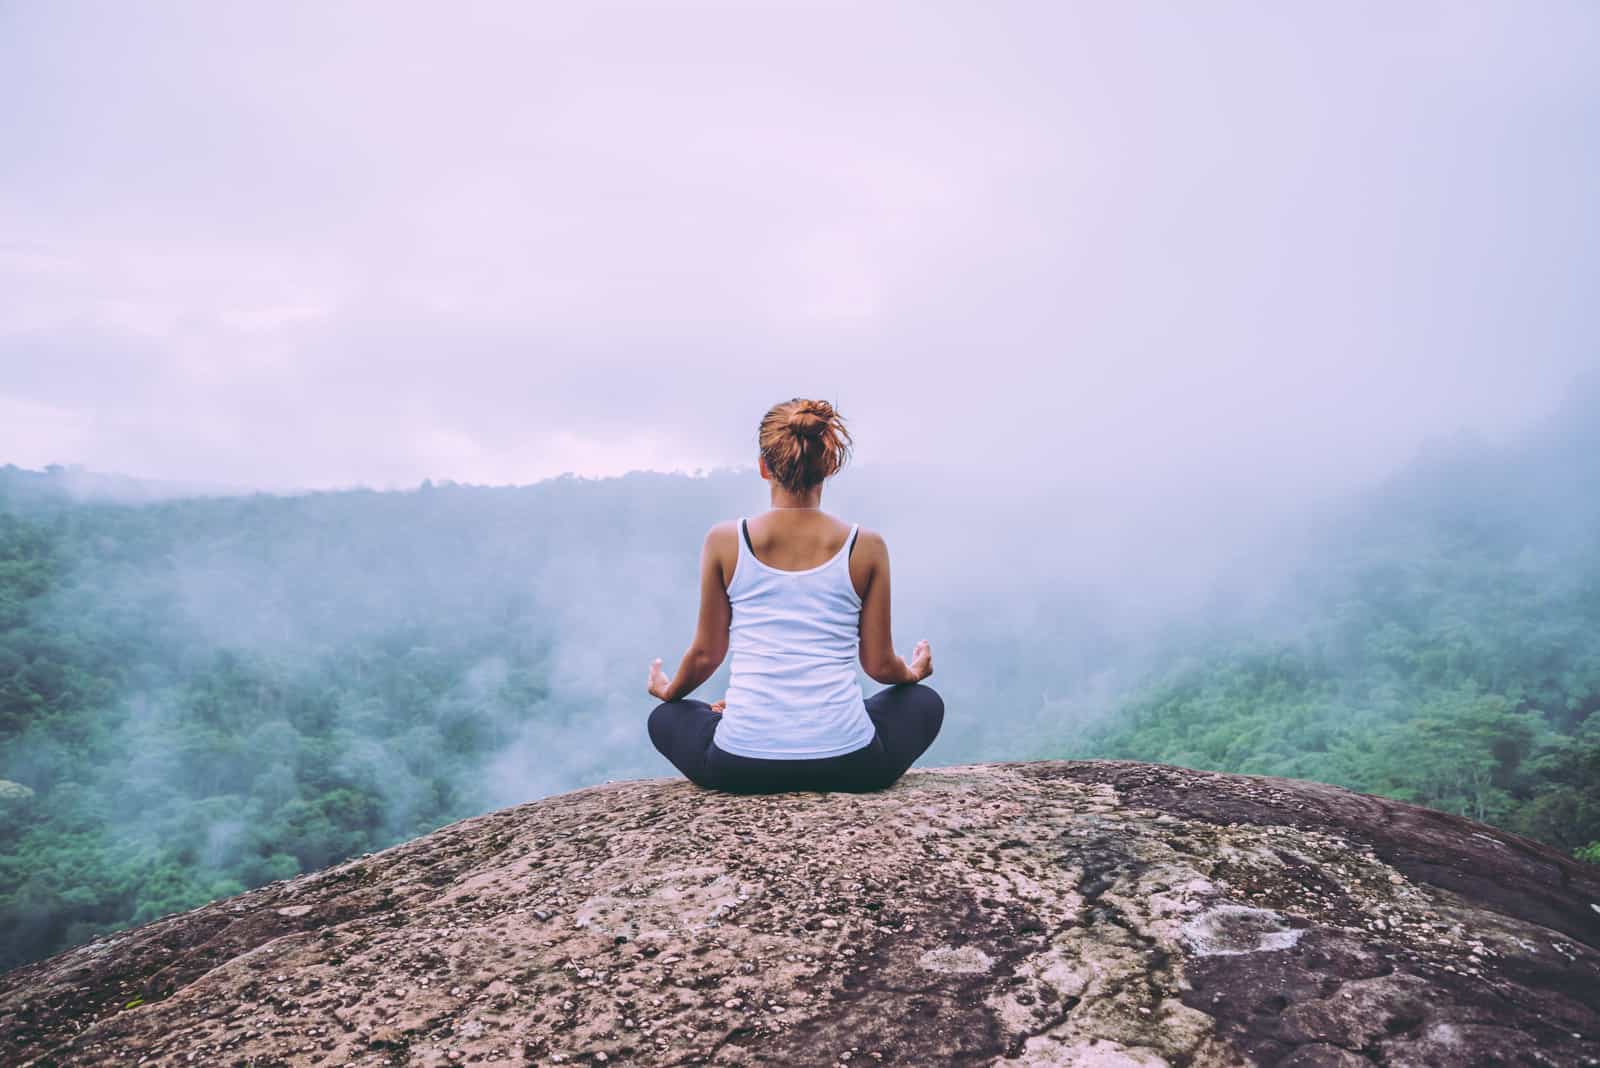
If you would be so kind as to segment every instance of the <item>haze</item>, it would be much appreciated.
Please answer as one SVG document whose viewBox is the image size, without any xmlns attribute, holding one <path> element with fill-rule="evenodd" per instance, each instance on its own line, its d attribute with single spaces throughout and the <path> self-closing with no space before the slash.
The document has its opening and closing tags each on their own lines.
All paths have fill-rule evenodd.
<svg viewBox="0 0 1600 1068">
<path fill-rule="evenodd" d="M 1600 7 L 1583 3 L 496 4 L 0 2 L 0 869 L 25 875 L 0 903 L 0 969 L 178 909 L 392 844 L 466 816 L 616 778 L 673 776 L 647 737 L 646 664 L 676 665 L 694 631 L 700 542 L 711 523 L 767 507 L 753 464 L 758 418 L 776 400 L 824 396 L 846 415 L 858 449 L 823 504 L 888 539 L 897 648 L 930 638 L 948 718 L 921 765 L 1106 756 L 1313 779 L 1436 805 L 1599 858 L 1600 650 L 1600 320 L 1593 297 L 1600 258 Z M 723 696 L 727 664 L 693 696 Z"/>
<path fill-rule="evenodd" d="M 768 404 L 798 394 L 832 398 L 857 429 L 859 465 L 901 467 L 935 493 L 945 475 L 981 475 L 996 487 L 1099 502 L 1153 500 L 1201 485 L 1220 512 L 1370 481 L 1440 434 L 1506 435 L 1548 412 L 1596 352 L 1597 12 L 1591 4 L 639 4 L 4 4 L 0 16 L 0 459 L 28 467 L 67 462 L 149 478 L 271 489 L 414 486 L 424 478 L 519 484 L 558 474 L 700 469 L 753 462 L 754 424 Z"/>
</svg>

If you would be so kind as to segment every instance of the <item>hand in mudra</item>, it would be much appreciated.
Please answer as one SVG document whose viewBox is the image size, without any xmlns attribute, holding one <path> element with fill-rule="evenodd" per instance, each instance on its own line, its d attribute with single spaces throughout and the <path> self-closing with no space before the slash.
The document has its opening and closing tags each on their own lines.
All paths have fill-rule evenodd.
<svg viewBox="0 0 1600 1068">
<path fill-rule="evenodd" d="M 667 701 L 666 693 L 671 681 L 661 669 L 662 660 L 656 657 L 650 664 L 648 690 L 649 694 L 662 701 Z"/>
<path fill-rule="evenodd" d="M 931 647 L 928 641 L 924 639 L 917 642 L 913 652 L 913 656 L 909 666 L 917 681 L 924 679 L 931 675 L 933 671 L 931 653 Z"/>
</svg>

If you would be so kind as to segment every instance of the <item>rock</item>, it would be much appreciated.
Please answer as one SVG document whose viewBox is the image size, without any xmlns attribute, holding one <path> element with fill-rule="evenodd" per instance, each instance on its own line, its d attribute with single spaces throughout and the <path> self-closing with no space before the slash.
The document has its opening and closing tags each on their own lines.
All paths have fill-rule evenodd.
<svg viewBox="0 0 1600 1068">
<path fill-rule="evenodd" d="M 966 973 L 977 974 L 986 973 L 992 969 L 995 961 L 990 956 L 974 946 L 953 947 L 949 946 L 940 946 L 926 952 L 918 958 L 918 966 L 926 970 L 948 974 L 959 974 Z"/>
<path fill-rule="evenodd" d="M 197 1064 L 503 1064 L 1064 1065 L 1339 1068 L 1368 1063 L 1600 1065 L 1600 881 L 1594 870 L 1534 842 L 1454 816 L 1319 784 L 1118 761 L 991 764 L 915 770 L 881 794 L 723 795 L 670 779 L 612 782 L 461 821 L 414 841 L 149 923 L 0 975 L 0 1064 L 24 1066 L 186 1061 Z"/>
<path fill-rule="evenodd" d="M 1197 956 L 1249 953 L 1286 948 L 1293 945 L 1304 931 L 1294 927 L 1284 915 L 1273 911 L 1225 903 L 1206 910 L 1184 924 L 1183 934 L 1192 952 Z"/>
</svg>

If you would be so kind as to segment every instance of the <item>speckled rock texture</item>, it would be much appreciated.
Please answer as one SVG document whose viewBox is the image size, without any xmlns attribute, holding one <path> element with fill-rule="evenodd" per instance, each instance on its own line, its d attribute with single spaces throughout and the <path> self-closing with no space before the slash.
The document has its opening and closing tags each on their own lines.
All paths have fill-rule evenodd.
<svg viewBox="0 0 1600 1068">
<path fill-rule="evenodd" d="M 0 976 L 0 1063 L 8 1065 L 847 1065 L 1283 1066 L 1600 1065 L 1600 881 L 1593 870 L 1532 841 L 1454 816 L 1320 784 L 1111 760 L 991 764 L 915 770 L 881 794 L 724 795 L 671 779 L 612 782 L 461 821 L 406 844 L 127 930 Z"/>
</svg>

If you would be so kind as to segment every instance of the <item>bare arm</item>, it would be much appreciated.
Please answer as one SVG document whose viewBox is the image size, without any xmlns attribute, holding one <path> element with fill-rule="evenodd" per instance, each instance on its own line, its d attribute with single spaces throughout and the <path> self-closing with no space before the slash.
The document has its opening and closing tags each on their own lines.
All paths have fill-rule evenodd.
<svg viewBox="0 0 1600 1068">
<path fill-rule="evenodd" d="M 910 664 L 894 652 L 891 632 L 889 552 L 882 536 L 872 531 L 860 530 L 855 552 L 864 554 L 862 562 L 867 571 L 867 582 L 861 608 L 859 654 L 862 668 L 874 681 L 889 685 L 915 683 L 932 674 L 931 650 L 926 640 L 918 642 Z"/>
<path fill-rule="evenodd" d="M 691 693 L 717 670 L 728 651 L 731 608 L 727 595 L 722 548 L 737 544 L 726 540 L 737 535 L 731 522 L 712 527 L 703 544 L 700 565 L 700 606 L 695 636 L 670 682 L 660 668 L 661 661 L 658 657 L 651 664 L 649 693 L 663 701 L 679 700 Z"/>
</svg>

